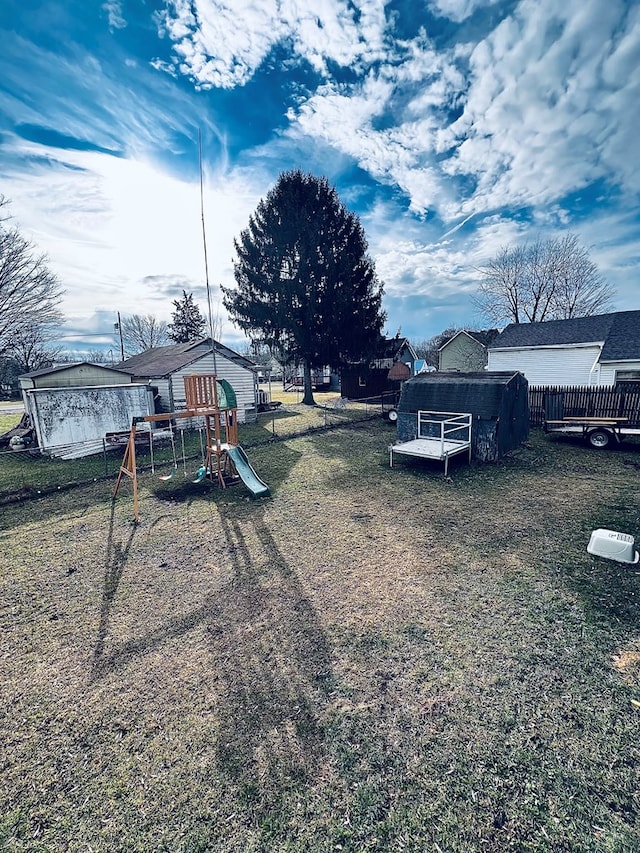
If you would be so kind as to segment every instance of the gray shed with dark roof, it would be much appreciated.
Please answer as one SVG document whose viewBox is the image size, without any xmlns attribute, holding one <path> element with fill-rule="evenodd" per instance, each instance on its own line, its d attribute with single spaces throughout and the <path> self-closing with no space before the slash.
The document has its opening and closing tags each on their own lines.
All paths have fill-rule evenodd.
<svg viewBox="0 0 640 853">
<path fill-rule="evenodd" d="M 472 457 L 482 461 L 496 461 L 510 451 L 518 447 L 528 438 L 529 426 L 528 384 L 526 378 L 519 372 L 484 372 L 478 373 L 433 373 L 417 375 L 403 385 L 398 411 L 397 431 L 398 441 L 403 442 L 415 439 L 417 435 L 417 411 L 432 411 L 454 413 L 467 413 L 473 415 L 472 432 Z"/>
</svg>

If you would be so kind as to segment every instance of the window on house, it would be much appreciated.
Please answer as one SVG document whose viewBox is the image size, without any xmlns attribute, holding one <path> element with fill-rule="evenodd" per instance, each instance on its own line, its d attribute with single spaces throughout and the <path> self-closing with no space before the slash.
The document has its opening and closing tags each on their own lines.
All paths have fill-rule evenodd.
<svg viewBox="0 0 640 853">
<path fill-rule="evenodd" d="M 615 375 L 616 379 L 616 382 L 627 382 L 640 383 L 640 370 L 618 370 Z"/>
</svg>

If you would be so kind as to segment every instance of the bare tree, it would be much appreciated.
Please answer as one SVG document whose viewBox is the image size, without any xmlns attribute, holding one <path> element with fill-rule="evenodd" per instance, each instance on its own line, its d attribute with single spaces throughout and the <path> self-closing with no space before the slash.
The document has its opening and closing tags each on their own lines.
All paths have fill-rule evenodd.
<svg viewBox="0 0 640 853">
<path fill-rule="evenodd" d="M 564 319 L 581 316 L 588 316 L 608 310 L 615 290 L 605 282 L 596 265 L 590 258 L 586 249 L 579 244 L 575 235 L 568 235 L 558 242 L 557 250 L 558 262 L 555 300 L 557 317 Z"/>
<path fill-rule="evenodd" d="M 6 228 L 4 221 L 0 218 L 0 355 L 10 354 L 19 341 L 23 344 L 29 333 L 38 334 L 42 343 L 49 332 L 64 321 L 58 307 L 63 291 L 59 280 L 47 267 L 46 256 L 36 253 L 34 245 L 20 234 L 17 228 Z M 7 202 L 0 196 L 0 208 Z"/>
<path fill-rule="evenodd" d="M 122 338 L 125 350 L 125 354 L 130 356 L 153 348 L 167 345 L 169 341 L 167 325 L 166 321 L 160 321 L 152 315 L 137 315 L 122 316 Z"/>
<path fill-rule="evenodd" d="M 52 331 L 42 326 L 31 324 L 26 324 L 14 333 L 9 349 L 11 356 L 18 365 L 21 373 L 26 373 L 46 367 L 50 367 L 59 360 L 62 350 L 62 346 L 52 346 L 51 342 L 55 337 Z"/>
<path fill-rule="evenodd" d="M 479 309 L 492 324 L 531 322 L 593 315 L 609 308 L 615 291 L 602 277 L 575 235 L 570 234 L 563 237 L 512 248 L 504 248 L 480 270 L 482 277 L 475 303 Z"/>
</svg>

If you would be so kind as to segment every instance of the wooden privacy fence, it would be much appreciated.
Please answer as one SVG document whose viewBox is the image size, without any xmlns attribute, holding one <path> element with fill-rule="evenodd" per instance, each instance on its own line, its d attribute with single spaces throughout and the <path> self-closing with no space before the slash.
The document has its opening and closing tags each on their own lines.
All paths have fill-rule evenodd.
<svg viewBox="0 0 640 853">
<path fill-rule="evenodd" d="M 530 426 L 542 426 L 544 421 L 545 407 L 545 397 L 556 397 L 557 405 L 562 411 L 561 417 L 604 417 L 627 418 L 630 426 L 640 426 L 640 383 L 621 383 L 615 386 L 597 387 L 572 386 L 568 387 L 557 386 L 529 387 Z"/>
</svg>

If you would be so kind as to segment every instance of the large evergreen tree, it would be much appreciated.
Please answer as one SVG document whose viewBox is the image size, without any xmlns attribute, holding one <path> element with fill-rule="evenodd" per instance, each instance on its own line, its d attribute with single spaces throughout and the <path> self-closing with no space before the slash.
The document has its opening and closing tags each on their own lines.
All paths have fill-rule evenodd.
<svg viewBox="0 0 640 853">
<path fill-rule="evenodd" d="M 206 321 L 199 308 L 194 302 L 192 293 L 188 294 L 183 289 L 183 298 L 172 301 L 175 309 L 172 315 L 172 323 L 167 326 L 168 337 L 176 343 L 186 343 L 203 337 L 206 325 Z"/>
<path fill-rule="evenodd" d="M 247 227 L 234 242 L 237 258 L 233 263 L 237 288 L 223 288 L 225 306 L 232 320 L 250 336 L 286 354 L 288 360 L 304 364 L 305 393 L 303 403 L 314 404 L 310 370 L 327 365 L 336 366 L 371 355 L 379 339 L 385 316 L 381 310 L 383 287 L 378 279 L 372 259 L 367 255 L 367 243 L 359 219 L 340 202 L 336 191 L 326 180 L 297 170 L 281 174 L 275 186 L 259 204 Z"/>
</svg>

